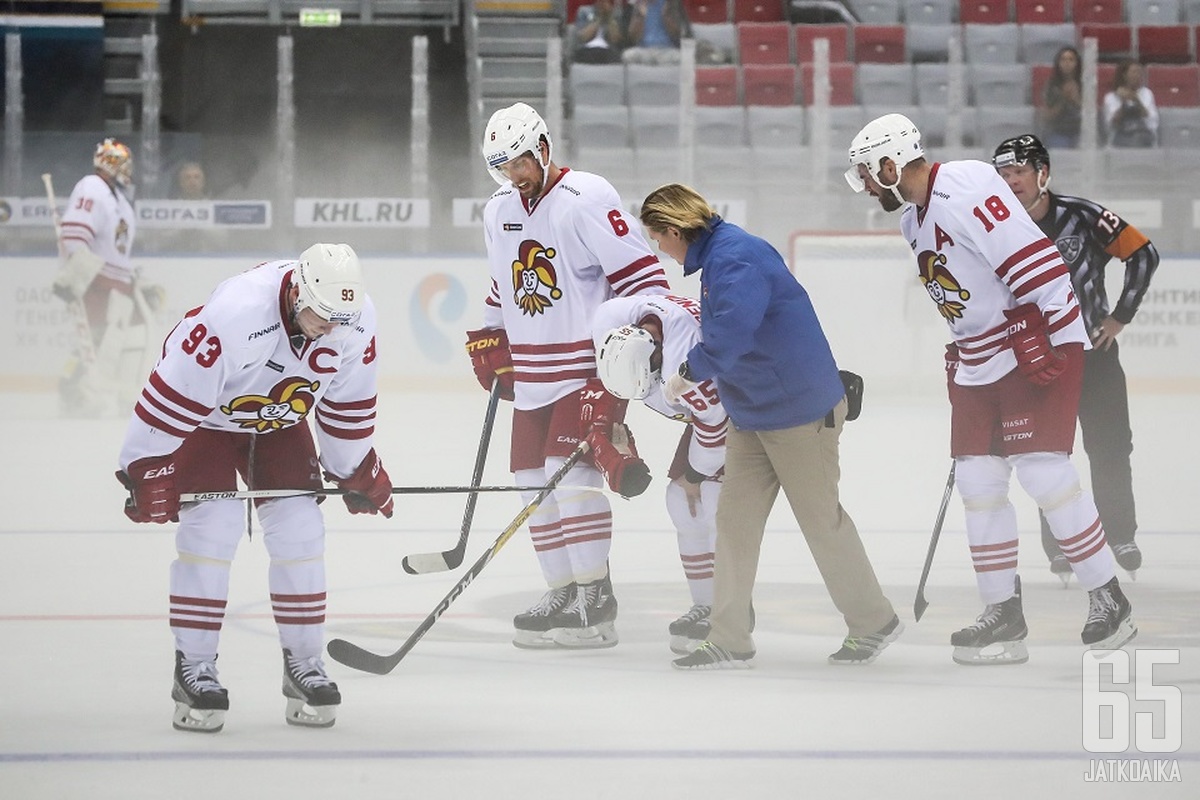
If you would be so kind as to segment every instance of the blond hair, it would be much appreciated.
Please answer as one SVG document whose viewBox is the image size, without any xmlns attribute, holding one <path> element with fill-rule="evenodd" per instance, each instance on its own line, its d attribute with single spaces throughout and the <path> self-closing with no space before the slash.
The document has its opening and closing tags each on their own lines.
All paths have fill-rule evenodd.
<svg viewBox="0 0 1200 800">
<path fill-rule="evenodd" d="M 684 241 L 690 243 L 711 226 L 717 212 L 700 194 L 690 187 L 680 184 L 667 184 L 652 191 L 642 203 L 639 220 L 650 230 L 660 234 L 670 227 L 678 228 Z"/>
</svg>

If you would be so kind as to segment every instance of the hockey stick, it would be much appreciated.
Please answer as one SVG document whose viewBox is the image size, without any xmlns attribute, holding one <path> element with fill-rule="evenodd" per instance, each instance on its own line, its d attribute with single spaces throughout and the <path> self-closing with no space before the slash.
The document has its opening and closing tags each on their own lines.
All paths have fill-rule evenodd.
<svg viewBox="0 0 1200 800">
<path fill-rule="evenodd" d="M 919 621 L 928 605 L 927 601 L 924 596 L 924 590 L 931 568 L 935 552 L 940 536 L 952 491 L 954 486 L 956 462 L 952 462 L 940 508 L 937 516 L 914 603 L 914 615 L 915 621 Z"/>
<path fill-rule="evenodd" d="M 452 549 L 437 553 L 423 553 L 406 556 L 402 561 L 402 567 L 408 574 L 419 574 L 457 569 L 462 563 L 476 505 L 478 494 L 473 492 L 468 495 L 461 524 L 459 539 Z M 497 378 L 493 384 L 489 399 L 473 472 L 471 485 L 477 486 L 482 479 L 490 441 L 500 398 L 501 384 Z"/>
<path fill-rule="evenodd" d="M 67 302 L 68 308 L 75 323 L 77 337 L 79 341 L 80 358 L 89 369 L 96 361 L 96 350 L 90 325 L 81 298 L 72 296 Z M 57 208 L 57 201 L 50 173 L 43 173 L 41 177 L 45 188 L 53 225 L 55 229 L 56 245 L 60 258 L 64 256 L 61 239 L 62 223 Z"/>
<path fill-rule="evenodd" d="M 327 646 L 328 654 L 335 660 L 354 669 L 380 675 L 389 673 L 425 635 L 440 617 L 482 571 L 496 554 L 534 513 L 549 494 L 554 491 L 563 478 L 590 449 L 586 439 L 578 446 L 533 499 L 518 514 L 474 564 L 470 567 L 448 593 L 401 646 L 397 651 L 389 655 L 378 655 L 342 639 L 332 639 Z"/>
<path fill-rule="evenodd" d="M 348 490 L 337 488 L 323 488 L 319 489 L 279 489 L 211 491 L 180 494 L 180 502 L 191 502 L 226 499 L 267 499 L 306 496 L 338 496 L 348 494 Z M 391 490 L 393 495 L 416 494 L 448 494 L 508 492 L 536 492 L 545 488 L 534 486 L 473 486 L 409 486 L 395 487 Z"/>
</svg>

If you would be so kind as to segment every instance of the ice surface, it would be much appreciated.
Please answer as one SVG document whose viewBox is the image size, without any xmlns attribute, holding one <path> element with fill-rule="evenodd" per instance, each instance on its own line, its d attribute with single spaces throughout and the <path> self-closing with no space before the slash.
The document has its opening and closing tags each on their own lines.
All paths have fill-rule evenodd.
<svg viewBox="0 0 1200 800">
<path fill-rule="evenodd" d="M 800 536 L 780 503 L 766 539 L 756 595 L 758 655 L 749 671 L 682 673 L 670 668 L 666 624 L 690 605 L 661 493 L 677 427 L 634 408 L 630 422 L 658 478 L 644 497 L 614 503 L 613 581 L 620 604 L 620 646 L 601 652 L 529 652 L 510 646 L 511 618 L 545 589 L 524 531 L 513 539 L 390 676 L 376 677 L 329 665 L 346 699 L 331 730 L 301 730 L 284 724 L 279 652 L 266 595 L 267 559 L 256 528 L 236 559 L 219 666 L 232 701 L 224 732 L 212 737 L 180 733 L 170 728 L 172 647 L 165 611 L 173 528 L 131 525 L 120 512 L 122 492 L 112 475 L 124 420 L 66 421 L 54 418 L 52 397 L 6 395 L 4 509 L 0 532 L 0 798 L 467 798 L 1015 798 L 1196 797 L 1200 778 L 1200 529 L 1197 525 L 1194 437 L 1200 411 L 1196 396 L 1134 394 L 1135 473 L 1146 565 L 1135 583 L 1122 578 L 1141 629 L 1137 648 L 1179 648 L 1181 664 L 1156 668 L 1154 679 L 1182 690 L 1184 739 L 1179 753 L 1119 754 L 1120 758 L 1177 758 L 1183 783 L 1093 784 L 1083 779 L 1093 755 L 1084 751 L 1080 632 L 1086 613 L 1086 597 L 1074 584 L 1065 592 L 1044 565 L 1032 507 L 1013 483 L 1022 526 L 1022 570 L 1031 659 L 1021 667 L 966 668 L 951 663 L 948 636 L 980 612 L 965 545 L 960 501 L 955 496 L 926 593 L 931 605 L 920 623 L 912 622 L 912 600 L 949 465 L 943 398 L 869 395 L 864 416 L 847 427 L 843 442 L 843 499 L 908 630 L 873 666 L 833 667 L 824 662 L 845 634 Z M 404 554 L 448 549 L 457 538 L 462 496 L 399 497 L 394 520 L 351 518 L 336 499 L 328 503 L 329 636 L 393 652 L 454 584 L 460 572 L 409 577 L 399 566 Z M 396 484 L 461 484 L 470 477 L 486 395 L 464 392 L 387 394 L 379 422 L 379 450 Z M 520 508 L 512 495 L 483 495 L 464 567 L 474 561 Z M 485 483 L 507 483 L 507 406 L 496 428 Z M 1160 705 L 1137 700 L 1133 710 L 1162 714 Z"/>
</svg>

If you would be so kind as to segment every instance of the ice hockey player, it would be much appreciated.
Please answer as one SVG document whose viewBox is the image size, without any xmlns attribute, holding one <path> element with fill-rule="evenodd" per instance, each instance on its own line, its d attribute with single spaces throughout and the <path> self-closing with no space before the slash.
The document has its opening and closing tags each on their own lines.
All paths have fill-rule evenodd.
<svg viewBox="0 0 1200 800">
<path fill-rule="evenodd" d="M 604 483 L 626 497 L 643 492 L 650 475 L 623 423 L 626 403 L 605 391 L 597 377 L 591 323 L 596 307 L 613 296 L 666 293 L 666 275 L 635 220 L 627 218 L 616 190 L 603 177 L 558 166 L 553 159 L 551 137 L 542 116 L 524 102 L 495 111 L 486 127 L 481 150 L 489 172 L 500 185 L 484 209 L 484 233 L 491 279 L 481 328 L 467 332 L 467 347 L 477 379 L 486 390 L 500 380 L 502 398 L 514 401 L 510 467 L 520 485 L 542 486 L 584 438 L 591 444 L 591 455 L 570 471 L 559 489 L 547 498 L 528 521 L 532 542 L 549 589 L 537 603 L 514 618 L 514 645 L 526 648 L 599 648 L 615 646 L 617 605 L 608 570 L 613 518 L 608 497 L 595 490 Z"/>
<path fill-rule="evenodd" d="M 364 290 L 360 260 L 347 244 L 314 244 L 296 260 L 270 261 L 221 282 L 205 304 L 188 312 L 167 337 L 160 358 L 133 411 L 120 452 L 118 478 L 130 493 L 124 512 L 134 522 L 180 522 L 176 534 L 177 557 L 170 569 L 170 624 L 175 640 L 174 727 L 182 731 L 216 732 L 222 728 L 229 701 L 216 670 L 219 639 L 225 615 L 231 564 L 246 526 L 242 500 L 221 498 L 180 504 L 180 493 L 234 491 L 239 475 L 250 489 L 322 489 L 321 471 L 342 490 L 349 513 L 393 514 L 392 484 L 373 446 L 376 412 L 376 309 Z M 283 656 L 283 690 L 288 724 L 326 728 L 334 723 L 341 696 L 322 662 L 326 600 L 323 517 L 314 495 L 255 500 L 270 564 L 267 583 Z M 315 419 L 316 443 L 308 425 Z"/>
<path fill-rule="evenodd" d="M 614 298 L 599 306 L 592 324 L 600 378 L 610 392 L 626 400 L 641 400 L 649 409 L 686 424 L 667 475 L 666 506 L 676 530 L 678 551 L 692 601 L 691 609 L 668 625 L 671 651 L 684 656 L 708 638 L 713 600 L 713 563 L 716 532 L 716 511 L 724 465 L 727 416 L 712 380 L 704 381 L 672 403 L 663 394 L 663 375 L 674 375 L 692 347 L 701 340 L 699 301 L 675 295 Z"/>
<path fill-rule="evenodd" d="M 1121 590 L 1094 501 L 1083 489 L 1069 455 L 1073 448 L 1085 350 L 1091 347 L 1067 269 L 1056 247 L 1038 228 L 991 164 L 973 160 L 927 163 L 917 127 L 902 114 L 887 114 L 868 123 L 851 141 L 846 179 L 855 191 L 870 193 L 887 212 L 902 208 L 901 231 L 916 256 L 918 275 L 951 332 L 953 342 L 947 348 L 948 389 L 952 412 L 951 445 L 977 583 L 985 608 L 975 623 L 951 635 L 955 661 L 964 664 L 1022 663 L 1028 659 L 1020 583 L 1017 573 L 1018 529 L 1015 510 L 1008 497 L 1011 472 L 1037 503 L 1090 601 L 1081 639 L 1091 649 L 1118 648 L 1137 635 L 1129 602 Z"/>
<path fill-rule="evenodd" d="M 1133 320 L 1160 260 L 1155 246 L 1143 233 L 1110 210 L 1091 201 L 1050 191 L 1051 171 L 1050 155 L 1037 136 L 1026 134 L 1003 141 L 995 150 L 993 164 L 1043 233 L 1055 242 L 1067 266 L 1093 348 L 1085 352 L 1082 388 L 1078 414 L 1096 505 L 1117 564 L 1134 576 L 1142 563 L 1142 554 L 1134 539 L 1137 527 L 1131 465 L 1133 445 L 1125 374 L 1119 359 L 1118 334 Z M 1053 572 L 1069 580 L 1071 567 L 1042 517 L 1042 542 Z M 1105 287 L 1105 266 L 1115 257 L 1124 262 L 1123 288 L 1111 311 Z"/>
<path fill-rule="evenodd" d="M 59 234 L 60 268 L 53 281 L 53 292 L 84 315 L 80 336 L 85 327 L 92 341 L 77 343 L 74 356 L 59 386 L 63 413 L 70 415 L 96 415 L 104 412 L 105 399 L 100 396 L 116 374 L 123 343 L 116 328 L 134 318 L 132 299 L 134 272 L 131 257 L 137 224 L 132 203 L 134 165 L 129 147 L 109 137 L 97 145 L 93 156 L 94 172 L 77 181 L 68 199 Z M 87 354 L 92 354 L 97 363 L 89 363 Z M 111 327 L 115 333 L 105 336 Z"/>
</svg>

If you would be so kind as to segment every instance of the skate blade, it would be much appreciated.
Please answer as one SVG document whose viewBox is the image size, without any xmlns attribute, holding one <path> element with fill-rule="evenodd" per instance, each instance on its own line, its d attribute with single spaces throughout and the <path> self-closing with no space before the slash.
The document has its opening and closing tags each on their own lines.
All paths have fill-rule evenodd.
<svg viewBox="0 0 1200 800">
<path fill-rule="evenodd" d="M 1130 615 L 1120 622 L 1113 634 L 1103 640 L 1088 645 L 1089 650 L 1095 651 L 1114 650 L 1119 649 L 1137 636 L 1138 628 Z"/>
<path fill-rule="evenodd" d="M 994 643 L 981 648 L 969 647 L 954 647 L 953 658 L 955 663 L 967 666 L 1011 665 L 1027 663 L 1028 659 L 1028 653 L 1024 641 Z"/>
<path fill-rule="evenodd" d="M 1062 587 L 1065 589 L 1069 588 L 1070 581 L 1073 573 L 1057 573 L 1062 583 Z"/>
<path fill-rule="evenodd" d="M 671 652 L 680 655 L 686 655 L 692 652 L 704 642 L 700 639 L 693 639 L 686 636 L 672 636 L 669 644 Z"/>
<path fill-rule="evenodd" d="M 613 622 L 607 622 L 583 628 L 562 628 L 557 630 L 554 637 L 554 643 L 560 647 L 571 649 L 600 649 L 612 647 L 618 644 L 618 636 Z"/>
<path fill-rule="evenodd" d="M 552 629 L 547 631 L 532 631 L 516 630 L 513 637 L 512 642 L 515 647 L 522 649 L 538 650 L 556 648 L 555 634 L 558 629 Z"/>
<path fill-rule="evenodd" d="M 222 710 L 211 710 L 193 709 L 185 703 L 177 701 L 172 721 L 173 727 L 177 730 L 188 732 L 211 733 L 219 733 L 223 728 L 226 712 Z"/>
<path fill-rule="evenodd" d="M 306 704 L 303 699 L 287 698 L 285 716 L 286 722 L 290 725 L 309 727 L 327 728 L 333 726 L 336 720 L 338 706 L 334 705 L 322 706 L 311 706 Z"/>
</svg>

